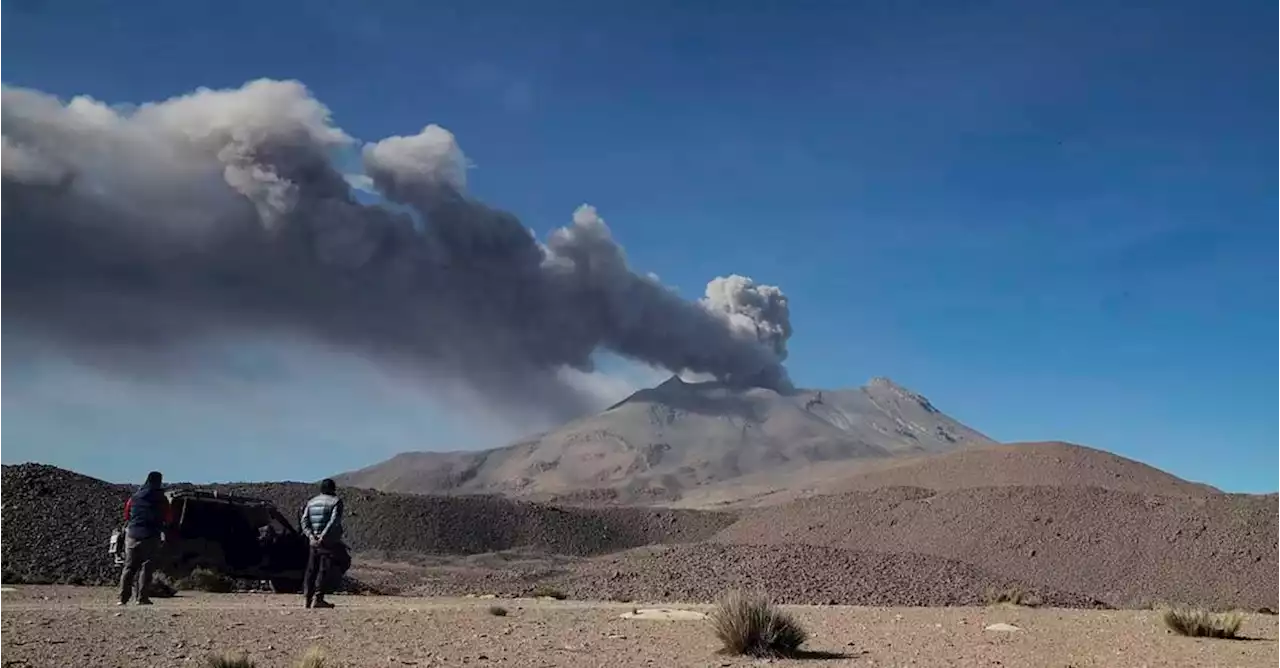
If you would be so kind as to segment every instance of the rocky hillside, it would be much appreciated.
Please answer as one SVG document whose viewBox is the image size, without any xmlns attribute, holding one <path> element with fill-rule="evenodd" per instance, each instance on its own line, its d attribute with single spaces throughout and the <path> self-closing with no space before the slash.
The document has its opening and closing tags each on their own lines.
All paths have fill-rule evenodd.
<svg viewBox="0 0 1280 668">
<path fill-rule="evenodd" d="M 1177 602 L 1219 607 L 1277 607 L 1277 496 L 1214 493 L 1200 496 L 1164 496 L 1096 487 L 1038 486 L 1008 486 L 937 490 L 914 487 L 885 487 L 870 491 L 821 496 L 752 511 L 714 539 L 733 544 L 791 548 L 798 545 L 882 553 L 923 555 L 962 562 L 1030 585 L 1086 593 L 1118 608 Z"/>
<path fill-rule="evenodd" d="M 600 554 L 643 545 L 702 540 L 729 524 L 733 516 L 715 513 L 636 508 L 565 509 L 493 497 L 440 497 L 388 494 L 367 490 L 344 490 L 347 511 L 346 540 L 355 551 L 461 555 L 523 549 L 578 556 Z M 5 581 L 109 584 L 119 575 L 107 552 L 109 535 L 121 520 L 123 503 L 136 487 L 109 483 L 49 465 L 3 465 L 3 526 L 7 537 L 0 545 Z M 207 488 L 271 500 L 291 518 L 314 491 L 314 486 L 295 483 L 216 485 Z"/>
<path fill-rule="evenodd" d="M 882 378 L 853 390 L 801 390 L 785 394 L 762 388 L 741 389 L 718 383 L 687 383 L 675 377 L 657 387 L 643 390 L 607 410 L 526 441 L 493 450 L 445 453 L 410 452 L 370 467 L 339 476 L 342 484 L 390 491 L 420 493 L 494 493 L 519 497 L 566 500 L 595 496 L 621 503 L 673 502 L 694 489 L 744 477 L 824 463 L 939 453 L 995 442 L 940 412 L 924 397 Z"/>
</svg>

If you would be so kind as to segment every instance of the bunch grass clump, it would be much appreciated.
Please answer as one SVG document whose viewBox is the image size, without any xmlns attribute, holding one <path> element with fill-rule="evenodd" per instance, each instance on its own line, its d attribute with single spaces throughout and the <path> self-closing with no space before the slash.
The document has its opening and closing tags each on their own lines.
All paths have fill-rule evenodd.
<svg viewBox="0 0 1280 668">
<path fill-rule="evenodd" d="M 229 577 L 210 569 L 202 568 L 197 568 L 188 575 L 177 582 L 177 588 L 183 590 L 216 593 L 229 593 L 235 590 L 235 581 Z"/>
<path fill-rule="evenodd" d="M 1021 586 L 1014 585 L 1003 589 L 989 589 L 985 595 L 986 604 L 990 606 L 1000 605 L 1030 607 L 1036 607 L 1039 603 L 1035 596 Z"/>
<path fill-rule="evenodd" d="M 223 654 L 210 657 L 206 662 L 207 668 L 256 668 L 256 663 L 243 654 L 233 653 L 228 652 Z"/>
<path fill-rule="evenodd" d="M 709 616 L 713 631 L 722 644 L 722 654 L 775 658 L 798 657 L 801 645 L 809 638 L 807 633 L 793 617 L 773 604 L 766 595 L 735 590 L 723 595 Z"/>
<path fill-rule="evenodd" d="M 1220 613 L 1211 612 L 1206 610 L 1182 607 L 1174 607 L 1164 610 L 1162 617 L 1165 625 L 1174 632 L 1184 636 L 1229 639 L 1239 638 L 1239 631 L 1244 619 L 1243 614 L 1236 611 Z"/>
<path fill-rule="evenodd" d="M 531 592 L 530 596 L 537 598 L 550 598 L 556 600 L 564 600 L 568 598 L 567 594 L 553 587 L 546 585 L 540 585 Z"/>
<path fill-rule="evenodd" d="M 320 647 L 311 647 L 303 656 L 297 664 L 297 668 L 326 668 L 329 664 L 325 653 Z"/>
</svg>

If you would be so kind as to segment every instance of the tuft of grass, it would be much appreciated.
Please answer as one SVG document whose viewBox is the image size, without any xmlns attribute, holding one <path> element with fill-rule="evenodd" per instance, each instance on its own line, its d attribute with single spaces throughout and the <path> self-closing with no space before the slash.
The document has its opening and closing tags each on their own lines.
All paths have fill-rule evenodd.
<svg viewBox="0 0 1280 668">
<path fill-rule="evenodd" d="M 330 665 L 327 660 L 324 650 L 318 647 L 312 647 L 307 651 L 296 665 L 299 668 L 325 668 Z"/>
<path fill-rule="evenodd" d="M 235 584 L 234 580 L 218 572 L 204 568 L 197 568 L 176 583 L 178 589 L 216 593 L 229 593 L 235 590 Z"/>
<path fill-rule="evenodd" d="M 1244 619 L 1243 615 L 1239 612 L 1216 613 L 1200 609 L 1181 607 L 1173 607 L 1165 610 L 1162 616 L 1165 625 L 1174 632 L 1184 636 L 1226 639 L 1234 639 L 1239 637 L 1238 633 Z"/>
<path fill-rule="evenodd" d="M 153 576 L 151 581 L 145 593 L 148 598 L 173 598 L 176 594 L 176 589 L 172 581 L 167 575 L 157 572 Z"/>
<path fill-rule="evenodd" d="M 1039 603 L 1029 592 L 1020 586 L 1014 585 L 1003 589 L 989 589 L 985 595 L 986 604 L 990 606 L 999 605 L 1006 605 L 1034 607 Z"/>
<path fill-rule="evenodd" d="M 236 653 L 227 653 L 210 657 L 206 662 L 207 668 L 256 668 L 256 664 L 245 655 Z"/>
<path fill-rule="evenodd" d="M 564 600 L 568 598 L 567 594 L 559 590 L 547 585 L 538 585 L 530 594 L 531 597 L 538 598 L 551 598 L 557 600 Z"/>
<path fill-rule="evenodd" d="M 487 608 L 488 614 L 499 617 L 504 617 L 508 615 L 508 610 L 501 606 L 497 605 L 493 605 Z"/>
<path fill-rule="evenodd" d="M 800 654 L 800 646 L 807 640 L 807 633 L 792 616 L 777 607 L 764 595 L 735 590 L 723 595 L 709 616 L 713 631 L 722 644 L 722 653 L 758 657 L 792 657 Z"/>
</svg>

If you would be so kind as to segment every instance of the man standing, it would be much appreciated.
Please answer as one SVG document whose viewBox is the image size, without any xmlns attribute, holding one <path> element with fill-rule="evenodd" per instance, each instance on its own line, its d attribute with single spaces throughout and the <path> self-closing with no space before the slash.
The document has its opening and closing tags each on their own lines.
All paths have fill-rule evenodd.
<svg viewBox="0 0 1280 668">
<path fill-rule="evenodd" d="M 302 530 L 310 541 L 310 552 L 304 580 L 305 607 L 310 608 L 332 608 L 333 604 L 324 600 L 325 588 L 334 557 L 342 550 L 342 523 L 343 503 L 336 493 L 336 483 L 331 479 L 325 479 L 320 484 L 320 493 L 308 501 L 303 510 L 301 521 Z"/>
<path fill-rule="evenodd" d="M 158 556 L 165 537 L 165 532 L 171 521 L 171 508 L 163 489 L 162 473 L 153 470 L 148 475 L 144 484 L 125 502 L 125 564 L 121 578 L 118 605 L 126 605 L 130 599 L 137 580 L 137 604 L 148 605 L 152 603 L 148 595 L 153 571 L 153 562 Z"/>
</svg>

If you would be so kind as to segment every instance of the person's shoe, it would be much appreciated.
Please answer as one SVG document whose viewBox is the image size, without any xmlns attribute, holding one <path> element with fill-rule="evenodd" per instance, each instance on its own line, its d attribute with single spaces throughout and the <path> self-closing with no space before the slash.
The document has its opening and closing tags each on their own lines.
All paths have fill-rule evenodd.
<svg viewBox="0 0 1280 668">
<path fill-rule="evenodd" d="M 128 601 L 124 600 L 120 600 L 115 603 L 116 606 L 123 606 L 127 605 Z"/>
<path fill-rule="evenodd" d="M 153 605 L 153 601 L 148 598 L 142 598 L 137 600 L 137 605 L 144 606 Z"/>
<path fill-rule="evenodd" d="M 305 608 L 309 609 L 313 607 L 313 601 L 309 599 L 307 599 L 304 604 Z"/>
<path fill-rule="evenodd" d="M 313 608 L 333 609 L 335 605 L 323 599 L 316 599 L 312 605 Z"/>
</svg>

